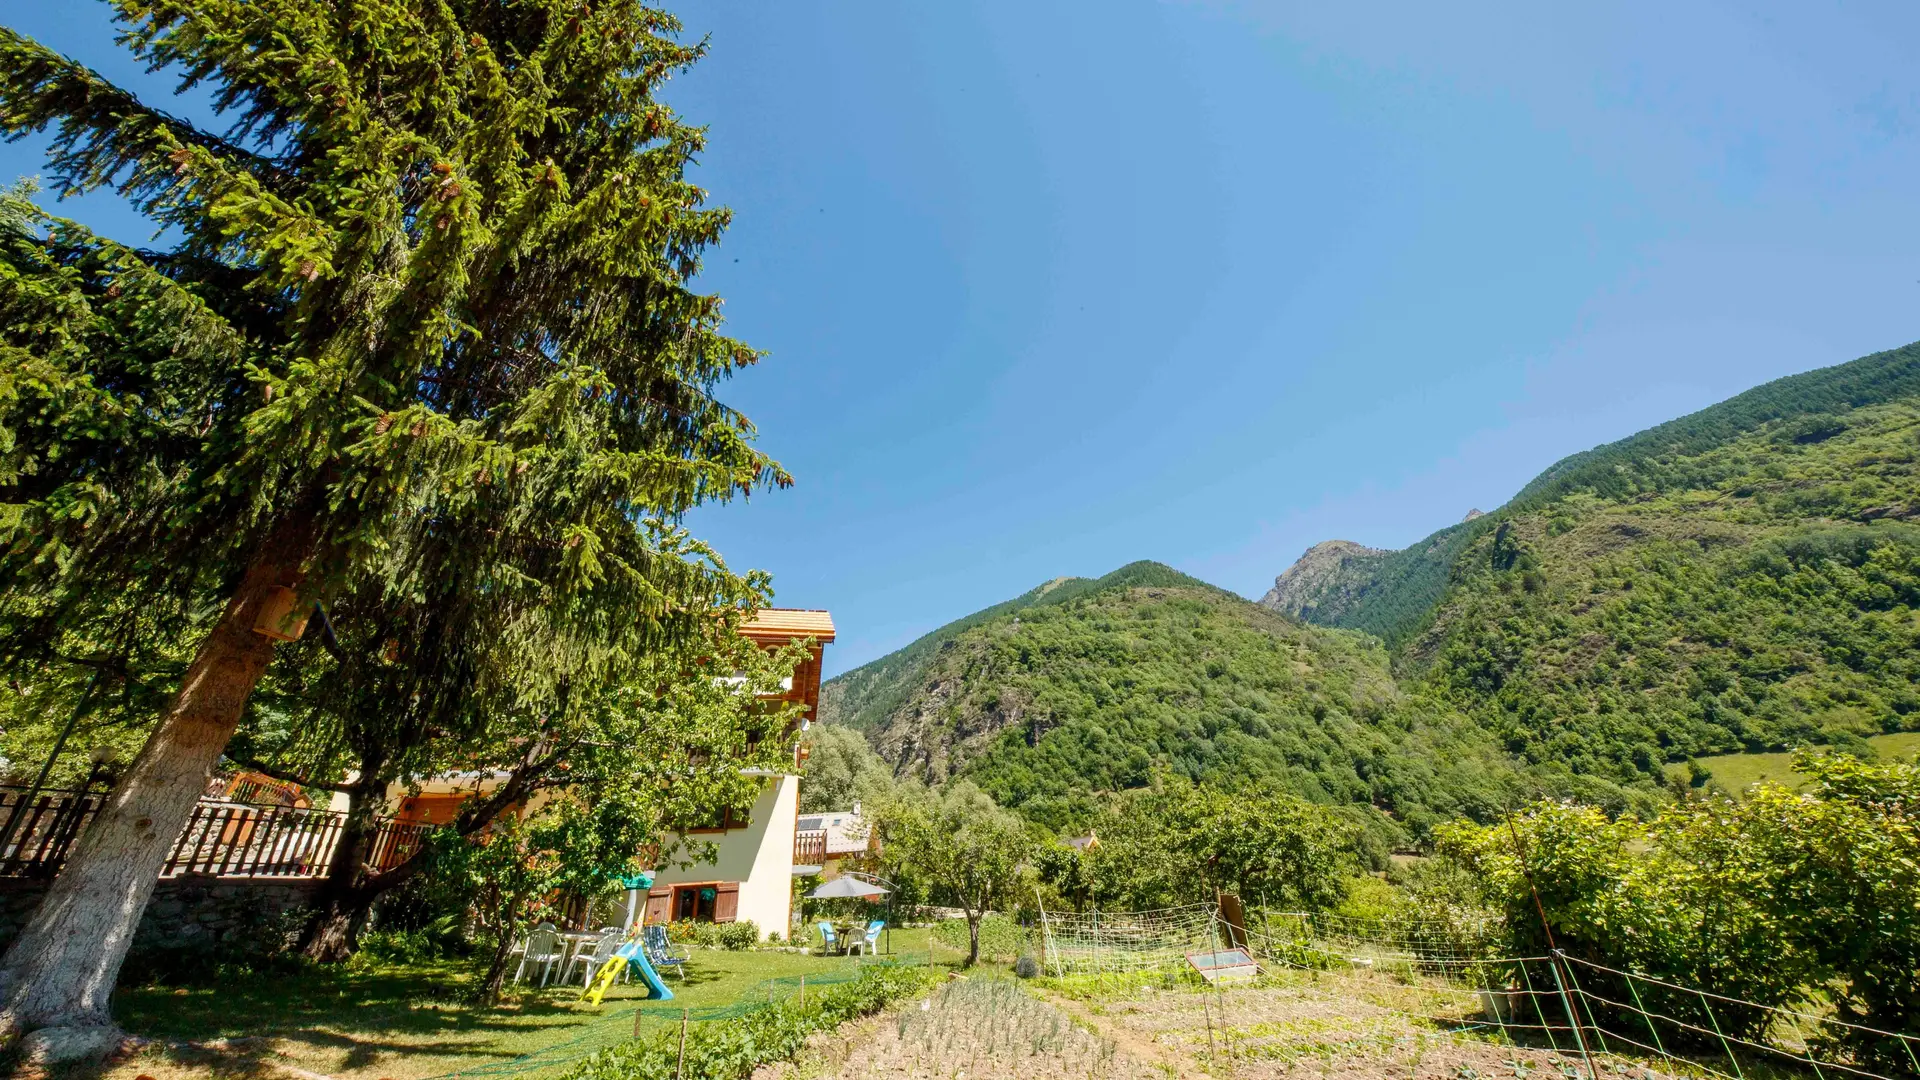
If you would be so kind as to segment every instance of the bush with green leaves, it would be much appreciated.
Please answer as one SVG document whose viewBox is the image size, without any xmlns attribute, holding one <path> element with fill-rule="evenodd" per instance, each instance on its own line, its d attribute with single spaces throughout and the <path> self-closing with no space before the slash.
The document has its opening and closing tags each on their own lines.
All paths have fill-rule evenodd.
<svg viewBox="0 0 1920 1080">
<path fill-rule="evenodd" d="M 930 968 L 877 965 L 865 968 L 853 982 L 809 992 L 803 1000 L 797 995 L 776 1003 L 757 1007 L 736 1018 L 698 1023 L 688 1027 L 682 1061 L 678 1028 L 671 1027 L 644 1038 L 593 1054 L 563 1076 L 563 1080 L 664 1080 L 677 1076 L 685 1080 L 736 1080 L 751 1075 L 757 1067 L 791 1058 L 802 1048 L 808 1036 L 883 1010 L 895 1002 L 924 992 L 933 986 L 935 974 Z"/>
<path fill-rule="evenodd" d="M 1689 800 L 1646 824 L 1630 818 L 1610 819 L 1597 809 L 1558 803 L 1535 804 L 1507 826 L 1456 825 L 1441 831 L 1441 850 L 1479 876 L 1488 898 L 1505 913 L 1506 947 L 1521 955 L 1541 955 L 1547 948 L 1541 910 L 1558 947 L 1572 956 L 1768 1007 L 1827 1001 L 1840 1021 L 1888 1031 L 1913 1031 L 1920 1020 L 1920 766 L 1907 761 L 1872 765 L 1844 755 L 1818 756 L 1802 751 L 1794 766 L 1813 781 L 1805 792 L 1762 784 L 1741 802 L 1718 797 Z M 1645 1008 L 1732 1035 L 1754 1036 L 1771 1021 L 1761 1009 L 1716 1001 L 1710 1016 L 1697 996 L 1636 983 Z M 1914 1068 L 1899 1042 L 1856 1029 L 1830 1028 L 1825 1037 L 1836 1049 L 1877 1070 Z M 1596 974 L 1590 990 L 1617 1001 L 1631 1001 L 1633 992 Z"/>
<path fill-rule="evenodd" d="M 667 924 L 666 932 L 670 941 L 681 944 L 738 951 L 753 948 L 759 942 L 759 931 L 753 919 L 722 923 L 684 919 Z"/>
<path fill-rule="evenodd" d="M 1038 937 L 1006 914 L 992 913 L 981 918 L 979 930 L 979 959 L 991 962 L 1010 962 L 1034 946 Z M 944 919 L 935 924 L 932 937 L 944 947 L 964 952 L 969 948 L 968 928 L 966 922 L 960 919 Z"/>
</svg>

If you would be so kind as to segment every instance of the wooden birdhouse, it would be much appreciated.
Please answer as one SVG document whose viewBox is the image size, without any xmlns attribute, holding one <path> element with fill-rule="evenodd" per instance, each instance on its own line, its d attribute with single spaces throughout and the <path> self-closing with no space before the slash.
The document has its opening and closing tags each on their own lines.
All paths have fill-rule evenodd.
<svg viewBox="0 0 1920 1080">
<path fill-rule="evenodd" d="M 311 608 L 302 605 L 295 591 L 286 587 L 276 587 L 270 590 L 260 605 L 253 628 L 254 632 L 279 641 L 296 641 L 302 636 Z"/>
</svg>

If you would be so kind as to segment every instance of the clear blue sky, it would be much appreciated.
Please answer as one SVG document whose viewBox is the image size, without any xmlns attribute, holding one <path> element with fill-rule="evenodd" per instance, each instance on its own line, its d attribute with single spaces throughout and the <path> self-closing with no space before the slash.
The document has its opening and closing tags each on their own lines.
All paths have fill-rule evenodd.
<svg viewBox="0 0 1920 1080">
<path fill-rule="evenodd" d="M 737 333 L 772 354 L 729 392 L 800 481 L 795 489 L 700 513 L 690 522 L 735 564 L 773 570 L 781 604 L 831 608 L 841 629 L 829 673 L 866 661 L 944 622 L 1063 574 L 1093 575 L 1148 557 L 1254 597 L 1310 543 L 1334 537 L 1396 547 L 1506 498 L 1552 460 L 1719 400 L 1757 382 L 1920 339 L 1920 8 L 1910 3 L 1619 3 L 1560 13 L 1552 5 L 1239 3 L 732 1 L 679 8 L 714 51 L 668 98 L 713 132 L 699 180 L 737 210 L 737 225 L 707 265 Z M 0 0 L 3 20 L 145 89 L 163 87 L 115 58 L 100 8 Z M 130 240 L 144 235 L 109 198 L 65 211 Z M 0 174 L 35 173 L 40 147 L 32 140 L 0 149 Z"/>
</svg>

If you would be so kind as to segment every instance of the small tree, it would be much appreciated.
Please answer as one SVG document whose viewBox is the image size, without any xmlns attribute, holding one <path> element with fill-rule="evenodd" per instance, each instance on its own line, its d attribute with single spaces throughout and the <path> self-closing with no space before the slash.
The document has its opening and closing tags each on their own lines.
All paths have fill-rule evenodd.
<svg viewBox="0 0 1920 1080">
<path fill-rule="evenodd" d="M 1093 825 L 1099 847 L 1072 859 L 1056 857 L 1046 863 L 1060 880 L 1059 887 L 1077 889 L 1086 901 L 1098 907 L 1144 909 L 1213 901 L 1217 891 L 1234 892 L 1250 902 L 1314 911 L 1339 902 L 1344 881 L 1352 872 L 1355 829 L 1331 808 L 1309 803 L 1271 784 L 1250 783 L 1228 788 L 1193 783 L 1181 777 L 1161 773 L 1150 788 L 1112 796 Z"/>
<path fill-rule="evenodd" d="M 961 907 L 968 925 L 969 951 L 964 966 L 972 966 L 979 957 L 979 921 L 990 909 L 1008 899 L 1021 869 L 1035 847 L 1026 824 L 967 781 L 958 781 L 936 791 L 912 786 L 901 790 L 880 812 L 878 824 L 889 860 L 913 869 L 946 893 Z"/>
</svg>

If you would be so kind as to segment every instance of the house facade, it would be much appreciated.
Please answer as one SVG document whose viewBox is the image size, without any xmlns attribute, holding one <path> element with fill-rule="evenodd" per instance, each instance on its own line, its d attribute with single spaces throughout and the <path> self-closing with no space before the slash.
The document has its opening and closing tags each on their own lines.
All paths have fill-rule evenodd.
<svg viewBox="0 0 1920 1080">
<path fill-rule="evenodd" d="M 713 859 L 688 867 L 658 867 L 644 907 L 647 923 L 687 920 L 722 922 L 752 920 L 764 938 L 770 932 L 787 933 L 790 925 L 798 819 L 800 753 L 797 747 L 788 771 L 760 773 L 762 790 L 743 821 L 731 815 L 715 829 L 689 830 L 687 838 L 714 844 Z M 824 646 L 833 642 L 836 632 L 829 612 L 819 610 L 766 609 L 741 628 L 742 634 L 769 651 L 806 638 L 813 642 L 808 658 L 799 664 L 785 690 L 773 699 L 803 705 L 801 732 L 811 725 L 817 713 Z"/>
</svg>

